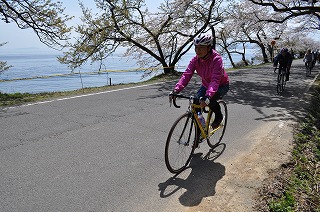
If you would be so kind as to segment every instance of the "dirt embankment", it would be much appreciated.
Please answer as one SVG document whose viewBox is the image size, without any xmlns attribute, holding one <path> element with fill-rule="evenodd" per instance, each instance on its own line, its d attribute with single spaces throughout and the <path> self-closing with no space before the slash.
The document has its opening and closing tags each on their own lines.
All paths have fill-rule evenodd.
<svg viewBox="0 0 320 212">
<path fill-rule="evenodd" d="M 265 126 L 247 137 L 253 141 L 254 145 L 244 154 L 236 158 L 233 158 L 226 162 L 226 172 L 224 177 L 217 183 L 215 195 L 203 199 L 203 201 L 198 206 L 186 209 L 189 212 L 213 212 L 217 211 L 221 212 L 246 211 L 250 212 L 255 211 L 255 207 L 259 198 L 258 195 L 258 189 L 262 187 L 264 179 L 265 181 L 269 176 L 268 172 L 277 168 L 282 164 L 287 162 L 290 156 L 290 152 L 292 145 L 292 122 L 279 122 L 275 128 L 273 123 L 265 124 Z"/>
</svg>

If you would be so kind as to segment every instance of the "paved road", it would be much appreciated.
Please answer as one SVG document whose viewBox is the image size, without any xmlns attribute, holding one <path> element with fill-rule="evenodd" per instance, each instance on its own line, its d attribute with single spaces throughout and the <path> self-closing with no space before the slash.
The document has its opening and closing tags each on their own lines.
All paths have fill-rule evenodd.
<svg viewBox="0 0 320 212">
<path fill-rule="evenodd" d="M 227 145 L 222 155 L 216 160 L 201 160 L 198 153 L 192 162 L 191 168 L 177 177 L 173 177 L 166 169 L 164 162 L 164 146 L 168 130 L 173 122 L 185 109 L 169 108 L 167 95 L 173 86 L 174 82 L 163 83 L 89 95 L 17 107 L 7 108 L 0 111 L 0 211 L 78 211 L 183 211 L 185 207 L 198 206 L 204 197 L 215 196 L 215 185 L 223 178 L 227 177 L 226 162 L 230 163 L 235 156 L 245 153 L 247 148 L 253 144 L 247 137 L 265 126 L 270 127 L 279 125 L 279 122 L 296 119 L 303 112 L 301 99 L 313 79 L 304 77 L 302 61 L 294 61 L 291 78 L 284 93 L 280 96 L 276 95 L 275 84 L 276 76 L 269 65 L 248 70 L 244 69 L 230 73 L 231 90 L 225 99 L 228 103 L 229 115 L 228 127 L 224 140 Z M 193 92 L 199 83 L 193 79 L 184 93 Z M 207 153 L 208 147 L 203 144 L 198 152 Z"/>
</svg>

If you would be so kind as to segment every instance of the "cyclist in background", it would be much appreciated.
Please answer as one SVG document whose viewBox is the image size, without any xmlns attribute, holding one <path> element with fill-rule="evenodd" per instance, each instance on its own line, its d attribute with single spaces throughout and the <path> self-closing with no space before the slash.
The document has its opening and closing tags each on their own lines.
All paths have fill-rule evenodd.
<svg viewBox="0 0 320 212">
<path fill-rule="evenodd" d="M 286 72 L 286 81 L 289 81 L 290 70 L 292 63 L 292 57 L 290 53 L 289 53 L 287 48 L 282 48 L 278 55 L 274 58 L 274 67 L 278 67 L 277 66 L 279 62 L 279 71 L 281 68 L 285 68 Z"/>
<path fill-rule="evenodd" d="M 193 43 L 195 47 L 195 51 L 196 55 L 191 60 L 187 68 L 171 93 L 178 93 L 184 89 L 187 85 L 192 77 L 195 71 L 201 78 L 202 84 L 197 93 L 195 97 L 200 99 L 200 104 L 202 107 L 209 106 L 211 110 L 215 113 L 215 120 L 211 125 L 213 129 L 217 128 L 220 124 L 223 119 L 220 106 L 217 100 L 222 98 L 229 90 L 229 79 L 227 74 L 224 69 L 222 57 L 212 48 L 212 37 L 209 35 L 200 35 L 194 39 Z"/>
</svg>

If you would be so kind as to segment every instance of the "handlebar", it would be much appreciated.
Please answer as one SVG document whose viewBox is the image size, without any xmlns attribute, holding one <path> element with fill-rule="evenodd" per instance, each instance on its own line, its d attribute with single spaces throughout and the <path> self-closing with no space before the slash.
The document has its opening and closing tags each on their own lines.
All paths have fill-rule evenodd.
<svg viewBox="0 0 320 212">
<path fill-rule="evenodd" d="M 172 102 L 173 104 L 176 108 L 180 108 L 182 106 L 177 105 L 176 102 L 176 98 L 180 98 L 192 100 L 192 99 L 196 99 L 192 96 L 186 96 L 178 94 L 172 93 L 174 94 L 169 94 L 170 99 L 169 97 L 169 99 L 170 107 Z"/>
<path fill-rule="evenodd" d="M 171 101 L 176 108 L 180 108 L 181 106 L 176 104 L 176 98 L 190 99 L 189 100 L 189 101 L 196 100 L 200 101 L 198 100 L 200 99 L 192 96 L 186 96 L 179 94 L 178 94 L 172 93 L 174 94 L 168 94 L 170 95 L 168 96 L 172 98 L 169 98 L 170 105 L 171 107 Z M 209 112 L 204 108 L 202 108 L 202 111 L 206 113 Z"/>
</svg>

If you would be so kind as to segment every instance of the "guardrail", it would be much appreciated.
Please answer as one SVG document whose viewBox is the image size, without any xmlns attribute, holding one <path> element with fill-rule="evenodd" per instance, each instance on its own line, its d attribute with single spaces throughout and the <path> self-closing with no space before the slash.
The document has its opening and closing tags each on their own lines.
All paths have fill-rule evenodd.
<svg viewBox="0 0 320 212">
<path fill-rule="evenodd" d="M 23 80 L 24 80 L 43 79 L 57 77 L 66 77 L 76 75 L 80 75 L 80 76 L 84 74 L 88 75 L 92 75 L 109 73 L 134 72 L 150 70 L 150 71 L 154 71 L 159 70 L 164 68 L 162 67 L 156 67 L 154 68 L 139 68 L 127 70 L 103 70 L 92 72 L 73 72 L 66 74 L 57 74 L 49 75 L 37 76 L 21 78 L 4 79 L 0 79 L 0 82 L 7 82 Z"/>
</svg>

